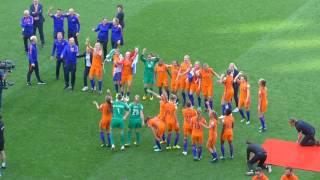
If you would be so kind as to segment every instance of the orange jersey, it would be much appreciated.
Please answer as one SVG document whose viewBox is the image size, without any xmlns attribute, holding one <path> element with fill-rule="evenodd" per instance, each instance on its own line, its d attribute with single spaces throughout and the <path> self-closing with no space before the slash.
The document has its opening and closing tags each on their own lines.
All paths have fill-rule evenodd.
<svg viewBox="0 0 320 180">
<path fill-rule="evenodd" d="M 249 93 L 248 95 L 248 90 L 250 87 L 250 85 L 246 82 L 241 82 L 240 85 L 240 91 L 239 98 L 245 100 L 248 98 L 249 98 L 251 97 L 247 97 L 251 95 Z"/>
<path fill-rule="evenodd" d="M 234 119 L 232 115 L 228 115 L 230 116 L 226 116 L 225 115 L 223 124 L 224 128 L 224 133 L 233 133 L 233 127 Z"/>
<path fill-rule="evenodd" d="M 166 106 L 167 102 L 162 100 L 160 101 L 160 105 L 159 116 L 160 120 L 165 121 L 166 111 Z"/>
<path fill-rule="evenodd" d="M 132 60 L 128 59 L 125 59 L 123 63 L 122 76 L 128 76 L 132 75 L 132 62 L 133 64 Z"/>
<path fill-rule="evenodd" d="M 172 81 L 176 81 L 176 79 L 178 75 L 179 69 L 180 67 L 179 66 L 175 66 L 171 65 L 170 69 L 171 73 L 171 77 Z"/>
<path fill-rule="evenodd" d="M 225 93 L 227 93 L 231 91 L 233 92 L 233 77 L 231 75 L 227 75 L 225 82 L 225 88 L 224 89 Z"/>
<path fill-rule="evenodd" d="M 204 70 L 206 69 L 202 69 L 200 72 L 201 80 L 202 80 L 202 84 L 205 86 L 213 86 L 213 79 L 214 75 L 213 72 L 214 72 L 212 68 L 207 68 L 209 69 Z"/>
<path fill-rule="evenodd" d="M 158 82 L 160 79 L 160 81 L 163 80 L 168 79 L 168 77 L 167 73 L 168 69 L 166 65 L 164 64 L 162 65 L 156 65 L 155 70 L 157 77 Z"/>
<path fill-rule="evenodd" d="M 289 176 L 285 175 L 282 175 L 280 180 L 299 180 L 299 178 L 295 175 L 293 174 Z"/>
<path fill-rule="evenodd" d="M 265 174 L 261 174 L 263 175 L 259 175 L 261 176 L 259 177 L 256 175 L 252 177 L 252 180 L 269 180 L 269 179 Z"/>
<path fill-rule="evenodd" d="M 188 71 L 191 66 L 191 65 L 192 64 L 183 62 L 180 66 L 180 70 L 179 68 L 181 74 L 182 73 L 186 73 Z M 179 77 L 180 79 L 184 80 L 188 79 L 187 78 L 186 74 L 184 75 Z"/>
<path fill-rule="evenodd" d="M 209 126 L 213 126 L 209 129 L 209 139 L 212 138 L 216 138 L 217 137 L 218 123 L 218 122 L 215 118 L 214 120 L 210 120 L 209 125 Z"/>
<path fill-rule="evenodd" d="M 202 117 L 201 118 L 199 121 L 197 116 L 196 116 L 191 119 L 192 131 L 192 136 L 203 136 L 203 124 L 206 124 L 206 120 Z"/>
<path fill-rule="evenodd" d="M 103 63 L 102 56 L 103 55 L 99 55 L 99 54 L 94 52 L 93 54 L 92 61 L 92 66 L 90 67 L 97 68 L 102 68 Z"/>
<path fill-rule="evenodd" d="M 183 116 L 184 120 L 184 124 L 189 126 L 190 128 L 191 126 L 191 119 L 197 115 L 197 111 L 195 109 L 191 108 L 184 108 L 182 111 Z"/>
<path fill-rule="evenodd" d="M 176 104 L 172 103 L 173 102 L 168 102 L 167 104 L 166 102 L 165 109 L 166 115 L 165 119 L 166 117 L 166 122 L 169 123 L 167 122 L 171 123 L 176 121 L 176 111 L 177 107 Z"/>
<path fill-rule="evenodd" d="M 268 102 L 267 97 L 267 88 L 265 87 L 260 87 L 259 90 L 259 94 L 260 102 L 259 107 L 260 105 L 260 112 L 265 113 L 267 109 Z"/>
<path fill-rule="evenodd" d="M 114 54 L 113 57 L 113 72 L 112 72 L 114 75 L 114 72 L 117 66 L 119 65 L 120 61 L 120 56 L 116 54 Z"/>
<path fill-rule="evenodd" d="M 156 117 L 154 118 L 153 118 L 148 121 L 148 125 L 154 127 L 156 129 L 164 129 L 165 127 L 165 126 L 164 122 L 163 122 Z"/>
<path fill-rule="evenodd" d="M 111 120 L 112 116 L 112 111 L 111 107 L 108 103 L 104 103 L 100 105 L 99 110 L 101 111 L 102 115 L 102 120 Z"/>
</svg>

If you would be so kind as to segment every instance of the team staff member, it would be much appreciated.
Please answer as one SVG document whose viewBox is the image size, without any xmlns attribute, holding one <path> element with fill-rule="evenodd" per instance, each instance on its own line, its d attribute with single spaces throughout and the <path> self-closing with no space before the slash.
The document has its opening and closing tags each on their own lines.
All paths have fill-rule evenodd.
<svg viewBox="0 0 320 180">
<path fill-rule="evenodd" d="M 83 86 L 82 91 L 87 91 L 88 89 L 88 82 L 87 84 L 89 72 L 91 68 L 93 56 L 93 54 L 90 48 L 88 47 L 86 47 L 86 51 L 82 54 L 77 56 L 77 58 L 82 58 L 83 56 L 84 60 L 84 65 L 83 78 L 84 88 Z"/>
<path fill-rule="evenodd" d="M 45 43 L 43 29 L 43 24 L 45 20 L 42 13 L 43 13 L 43 8 L 42 4 L 40 4 L 38 0 L 33 0 L 33 4 L 30 7 L 30 12 L 32 17 L 33 15 L 34 20 L 33 29 L 33 35 L 36 35 L 36 29 L 38 29 L 40 37 L 42 47 Z"/>
<path fill-rule="evenodd" d="M 123 45 L 122 27 L 119 23 L 119 19 L 115 18 L 113 20 L 112 31 L 111 38 L 112 48 L 114 49 L 118 48 Z"/>
<path fill-rule="evenodd" d="M 75 42 L 74 38 L 70 38 L 68 44 L 63 51 L 61 57 L 65 59 L 65 74 L 66 72 L 65 79 L 65 85 L 64 89 L 70 88 L 68 89 L 74 90 L 75 81 L 76 77 L 76 71 L 77 57 L 78 51 L 79 53 L 78 47 L 75 43 Z M 71 72 L 71 87 L 69 80 L 70 74 Z"/>
<path fill-rule="evenodd" d="M 268 171 L 271 172 L 271 166 L 265 166 L 264 163 L 266 161 L 267 157 L 267 153 L 260 145 L 251 143 L 251 142 L 248 141 L 246 142 L 247 146 L 247 160 L 248 172 L 245 174 L 249 175 L 253 175 L 254 174 L 253 169 L 253 165 L 258 162 L 259 162 L 257 166 L 264 169 L 268 168 Z M 251 158 L 249 157 L 253 155 L 253 157 Z"/>
<path fill-rule="evenodd" d="M 116 18 L 119 19 L 119 23 L 121 26 L 123 30 L 125 26 L 124 18 L 125 16 L 123 10 L 123 5 L 119 4 L 118 6 L 117 4 L 117 11 Z"/>
<path fill-rule="evenodd" d="M 4 169 L 6 168 L 6 156 L 4 148 L 5 141 L 4 138 L 4 123 L 2 119 L 2 117 L 0 114 L 0 156 L 1 164 L 1 168 Z M 1 177 L 1 172 L 0 175 Z"/>
<path fill-rule="evenodd" d="M 75 13 L 74 9 L 70 7 L 69 12 L 66 16 L 67 16 L 68 24 L 68 39 L 73 38 L 77 46 L 78 46 L 78 37 L 80 34 L 80 23 L 78 15 L 79 17 L 79 15 Z"/>
<path fill-rule="evenodd" d="M 24 12 L 24 16 L 21 19 L 21 25 L 20 23 L 22 30 L 22 34 L 24 45 L 25 52 L 28 53 L 28 42 L 30 38 L 33 34 L 33 27 L 34 21 L 32 16 L 30 16 L 29 10 L 25 10 Z"/>
<path fill-rule="evenodd" d="M 64 22 L 65 16 L 62 14 L 61 9 L 57 9 L 56 12 L 56 14 L 52 14 L 52 12 L 51 14 L 52 8 L 50 8 L 48 14 L 53 20 L 53 35 L 54 39 L 57 39 L 57 34 L 61 31 L 63 38 L 65 33 L 64 28 Z"/>
<path fill-rule="evenodd" d="M 112 26 L 112 24 L 110 21 L 109 23 L 107 18 L 103 18 L 102 22 L 98 24 L 96 28 L 95 29 L 91 29 L 93 30 L 91 31 L 98 32 L 97 41 L 97 42 L 101 43 L 103 47 L 103 52 L 105 57 L 107 54 L 107 48 L 109 33 L 108 33 Z"/>
<path fill-rule="evenodd" d="M 315 129 L 313 126 L 306 122 L 302 120 L 298 120 L 295 118 L 290 118 L 289 120 L 289 124 L 293 127 L 295 127 L 298 132 L 298 138 L 297 142 L 302 146 L 309 146 L 320 145 L 319 141 L 316 141 L 315 136 Z"/>
<path fill-rule="evenodd" d="M 59 78 L 61 63 L 62 65 L 62 66 L 64 74 L 64 79 L 65 77 L 64 64 L 65 64 L 63 59 L 61 57 L 63 51 L 65 47 L 68 43 L 64 38 L 63 40 L 63 34 L 62 32 L 58 32 L 57 35 L 57 39 L 54 40 L 54 42 L 52 50 L 51 59 L 54 59 L 55 54 L 56 56 L 56 80 L 60 79 Z"/>
<path fill-rule="evenodd" d="M 37 37 L 35 36 L 31 36 L 30 39 L 31 43 L 29 47 L 28 53 L 29 63 L 29 69 L 27 75 L 27 85 L 30 86 L 31 86 L 31 76 L 34 70 L 38 83 L 38 85 L 42 85 L 45 84 L 41 79 L 39 74 L 38 57 L 37 41 Z"/>
<path fill-rule="evenodd" d="M 233 96 L 236 106 L 236 108 L 232 111 L 234 112 L 238 112 L 239 108 L 238 110 L 238 101 L 239 101 L 238 97 L 239 85 L 236 80 L 238 78 L 236 78 L 239 72 L 235 64 L 234 63 L 230 63 L 229 66 L 228 70 L 230 70 L 234 78 L 233 85 L 234 92 Z"/>
</svg>

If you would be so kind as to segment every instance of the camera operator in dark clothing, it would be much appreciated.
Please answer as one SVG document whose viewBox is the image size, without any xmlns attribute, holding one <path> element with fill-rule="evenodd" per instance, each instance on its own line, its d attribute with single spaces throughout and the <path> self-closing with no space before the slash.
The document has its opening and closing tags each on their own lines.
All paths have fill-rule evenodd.
<svg viewBox="0 0 320 180">
<path fill-rule="evenodd" d="M 251 143 L 251 142 L 248 141 L 246 142 L 247 146 L 247 160 L 248 172 L 245 174 L 249 175 L 253 175 L 254 174 L 253 169 L 254 169 L 253 166 L 255 163 L 259 162 L 257 166 L 263 169 L 268 169 L 269 174 L 272 171 L 271 166 L 265 166 L 264 164 L 267 158 L 267 153 L 260 145 Z"/>
<path fill-rule="evenodd" d="M 315 129 L 313 126 L 306 122 L 302 120 L 298 120 L 295 118 L 291 118 L 289 119 L 289 123 L 292 127 L 294 126 L 298 132 L 298 140 L 297 142 L 302 146 L 309 146 L 320 145 L 320 142 L 315 140 Z"/>
</svg>

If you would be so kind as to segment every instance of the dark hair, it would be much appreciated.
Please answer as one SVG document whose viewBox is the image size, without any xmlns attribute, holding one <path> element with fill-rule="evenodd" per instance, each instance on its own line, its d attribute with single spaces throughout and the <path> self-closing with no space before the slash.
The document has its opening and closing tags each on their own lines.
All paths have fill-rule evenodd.
<svg viewBox="0 0 320 180">
<path fill-rule="evenodd" d="M 293 168 L 289 167 L 286 167 L 285 169 L 290 171 L 291 173 L 293 170 Z"/>
<path fill-rule="evenodd" d="M 60 8 L 58 8 L 57 11 L 62 11 L 62 9 Z"/>
<path fill-rule="evenodd" d="M 230 75 L 232 71 L 229 69 L 227 71 L 227 75 Z"/>
<path fill-rule="evenodd" d="M 242 75 L 242 77 L 243 77 L 246 82 L 247 80 L 247 76 L 246 75 Z"/>
<path fill-rule="evenodd" d="M 192 105 L 190 101 L 191 100 L 187 100 L 186 105 L 186 107 L 190 108 Z"/>
<path fill-rule="evenodd" d="M 121 100 L 122 99 L 122 95 L 120 94 L 117 95 L 117 100 Z"/>
<path fill-rule="evenodd" d="M 212 111 L 213 118 L 217 120 L 218 118 L 217 113 L 214 111 Z"/>
<path fill-rule="evenodd" d="M 264 88 L 266 85 L 266 80 L 262 79 L 261 82 L 261 84 Z"/>
<path fill-rule="evenodd" d="M 256 166 L 255 171 L 261 172 L 262 170 L 262 168 L 261 167 L 257 167 Z"/>
<path fill-rule="evenodd" d="M 246 144 L 252 144 L 252 142 L 248 140 L 246 140 Z"/>
<path fill-rule="evenodd" d="M 228 117 L 232 112 L 233 111 L 229 108 L 225 110 L 225 113 Z"/>
<path fill-rule="evenodd" d="M 123 9 L 123 5 L 122 4 L 118 4 L 117 7 L 118 8 L 119 8 Z"/>
<path fill-rule="evenodd" d="M 289 119 L 289 123 L 294 123 L 298 120 L 297 119 L 292 117 L 290 118 Z"/>
<path fill-rule="evenodd" d="M 111 100 L 112 98 L 110 96 L 106 96 L 106 102 L 109 106 L 111 110 L 112 113 L 113 111 L 113 106 Z"/>
<path fill-rule="evenodd" d="M 146 117 L 144 121 L 146 125 L 148 122 L 151 118 L 150 116 L 149 116 L 147 117 Z"/>
</svg>

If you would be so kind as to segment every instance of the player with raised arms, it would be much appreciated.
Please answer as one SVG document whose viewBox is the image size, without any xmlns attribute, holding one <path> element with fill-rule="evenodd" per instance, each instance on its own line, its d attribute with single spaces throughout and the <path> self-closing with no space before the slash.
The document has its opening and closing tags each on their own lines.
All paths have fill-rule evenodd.
<svg viewBox="0 0 320 180">
<path fill-rule="evenodd" d="M 106 147 L 106 146 L 110 147 L 111 145 L 110 130 L 110 126 L 112 115 L 113 108 L 112 103 L 112 97 L 111 97 L 107 95 L 105 98 L 105 102 L 99 105 L 95 100 L 93 103 L 96 107 L 101 113 L 101 119 L 99 123 L 100 134 L 100 138 L 102 142 L 101 147 Z M 108 144 L 106 144 L 105 137 L 104 133 L 108 134 L 107 135 Z"/>
</svg>

